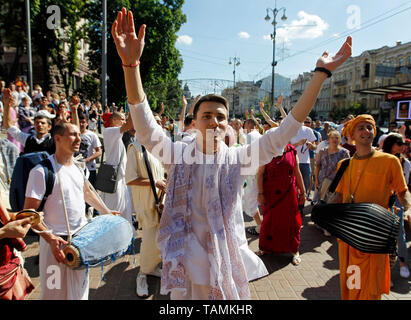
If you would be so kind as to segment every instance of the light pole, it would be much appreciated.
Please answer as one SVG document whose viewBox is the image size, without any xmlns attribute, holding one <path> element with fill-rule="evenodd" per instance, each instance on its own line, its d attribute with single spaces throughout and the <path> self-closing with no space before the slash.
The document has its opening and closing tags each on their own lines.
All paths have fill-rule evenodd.
<svg viewBox="0 0 411 320">
<path fill-rule="evenodd" d="M 103 109 L 106 104 L 108 104 L 107 93 L 107 0 L 103 0 L 102 3 L 103 18 L 102 33 L 102 72 L 101 77 L 102 103 Z"/>
<path fill-rule="evenodd" d="M 26 21 L 27 41 L 27 45 L 28 65 L 28 75 L 30 88 L 30 92 L 34 91 L 33 90 L 33 76 L 32 61 L 32 57 L 31 36 L 31 32 L 30 11 L 30 0 L 26 0 L 25 2 L 26 8 Z"/>
<path fill-rule="evenodd" d="M 233 106 L 232 104 L 233 110 L 233 115 L 235 118 L 235 106 L 234 108 L 235 100 L 235 87 L 236 83 L 235 78 L 235 74 L 236 66 L 239 66 L 240 64 L 240 59 L 238 57 L 234 57 L 229 59 L 229 64 L 231 65 L 232 63 L 234 68 L 233 71 L 234 82 L 232 95 L 233 97 Z"/>
<path fill-rule="evenodd" d="M 274 17 L 273 18 L 272 22 L 273 28 L 273 34 L 271 34 L 271 38 L 273 42 L 273 50 L 272 71 L 272 81 L 271 86 L 270 103 L 271 101 L 270 110 L 270 115 L 272 119 L 274 116 L 274 107 L 273 109 L 274 101 L 274 89 L 275 71 L 275 67 L 277 63 L 275 60 L 275 48 L 276 28 L 276 24 L 277 24 L 276 20 L 277 14 L 281 11 L 283 11 L 283 15 L 281 18 L 284 22 L 287 18 L 285 14 L 286 9 L 283 7 L 279 9 L 277 9 L 277 4 L 275 0 L 275 9 L 269 8 L 266 9 L 267 14 L 265 18 L 266 21 L 269 21 L 271 18 L 269 14 L 270 9 Z"/>
</svg>

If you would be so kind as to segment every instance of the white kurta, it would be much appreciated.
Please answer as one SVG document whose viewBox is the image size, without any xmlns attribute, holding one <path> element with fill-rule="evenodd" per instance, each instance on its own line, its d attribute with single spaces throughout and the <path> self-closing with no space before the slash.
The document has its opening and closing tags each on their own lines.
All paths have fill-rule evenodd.
<svg viewBox="0 0 411 320">
<path fill-rule="evenodd" d="M 193 187 L 190 191 L 190 208 L 191 214 L 190 221 L 191 227 L 186 231 L 183 263 L 184 271 L 190 282 L 200 285 L 212 285 L 211 274 L 215 280 L 215 259 L 221 259 L 217 256 L 210 256 L 210 235 L 213 242 L 216 236 L 220 244 L 225 242 L 220 233 L 210 234 L 210 220 L 207 220 L 206 212 L 213 209 L 207 199 L 214 199 L 211 194 L 213 188 L 228 188 L 224 184 L 212 187 L 206 184 L 215 183 L 208 178 L 218 175 L 217 171 L 213 174 L 210 170 L 218 170 L 222 167 L 203 165 L 205 163 L 215 163 L 216 155 L 204 155 L 193 144 L 172 143 L 170 139 L 165 136 L 161 128 L 155 121 L 146 99 L 142 104 L 129 106 L 137 138 L 150 152 L 160 160 L 168 171 L 177 161 L 184 159 L 183 165 L 192 165 L 191 179 Z M 226 161 L 237 161 L 237 163 L 225 162 L 222 166 L 239 167 L 240 174 L 244 176 L 256 171 L 259 166 L 269 163 L 273 157 L 280 155 L 288 142 L 297 132 L 301 125 L 290 113 L 277 130 L 270 130 L 263 136 L 252 144 L 247 146 L 235 148 L 228 148 L 220 141 L 220 148 L 222 152 L 219 159 Z M 234 177 L 233 194 L 232 199 L 236 199 L 233 204 L 232 212 L 227 212 L 228 216 L 235 215 L 230 221 L 235 225 L 227 226 L 220 226 L 227 230 L 236 230 L 235 238 L 237 243 L 236 248 L 229 250 L 238 250 L 235 255 L 241 255 L 243 262 L 242 268 L 254 264 L 255 274 L 247 274 L 247 281 L 268 273 L 261 261 L 247 246 L 242 213 L 241 194 L 242 180 Z M 163 284 L 163 280 L 167 281 L 163 273 L 162 282 L 162 290 L 166 285 L 169 289 L 170 284 Z M 196 152 L 187 151 L 193 145 Z M 168 252 L 164 251 L 162 254 L 164 259 Z M 238 295 L 229 293 L 229 296 L 238 297 Z M 237 273 L 234 269 L 228 274 Z M 224 198 L 219 200 L 224 202 Z M 168 250 L 166 246 L 164 250 Z"/>
<path fill-rule="evenodd" d="M 103 135 L 104 137 L 104 148 L 106 156 L 106 163 L 112 165 L 120 165 L 118 173 L 117 184 L 117 189 L 115 193 L 110 193 L 100 192 L 101 198 L 109 209 L 121 212 L 121 214 L 131 225 L 135 236 L 136 234 L 132 222 L 132 216 L 133 209 L 132 204 L 132 200 L 126 184 L 125 174 L 127 159 L 126 151 L 122 139 L 122 133 L 120 133 L 120 127 L 110 127 L 104 129 Z"/>
</svg>

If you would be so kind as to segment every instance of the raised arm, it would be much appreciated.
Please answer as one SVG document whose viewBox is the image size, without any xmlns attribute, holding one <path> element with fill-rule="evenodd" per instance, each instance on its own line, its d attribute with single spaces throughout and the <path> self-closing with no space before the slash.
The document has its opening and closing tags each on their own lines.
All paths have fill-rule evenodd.
<svg viewBox="0 0 411 320">
<path fill-rule="evenodd" d="M 283 95 L 279 95 L 281 96 L 277 99 L 277 105 L 283 118 L 284 118 L 288 115 L 287 114 L 284 109 L 282 105 L 283 99 Z"/>
<path fill-rule="evenodd" d="M 307 87 L 298 101 L 294 107 L 291 111 L 292 115 L 297 121 L 302 122 L 307 117 L 313 106 L 321 89 L 321 87 L 328 75 L 324 72 L 315 72 Z M 316 64 L 316 68 L 324 68 L 331 72 L 335 70 L 347 60 L 351 55 L 352 39 L 349 35 L 345 42 L 335 56 L 329 58 L 329 54 L 326 50 L 323 54 L 318 60 Z"/>
<path fill-rule="evenodd" d="M 201 95 L 199 95 L 201 94 L 197 95 L 192 104 L 188 113 L 188 115 L 193 115 L 194 109 L 194 107 L 198 100 L 200 99 Z"/>
<path fill-rule="evenodd" d="M 144 43 L 146 25 L 143 24 L 140 28 L 138 33 L 138 37 L 136 36 L 132 12 L 124 8 L 118 13 L 117 17 L 112 26 L 111 32 L 116 46 L 117 51 L 122 61 L 124 75 L 127 95 L 129 104 L 138 104 L 143 102 L 145 98 L 145 94 L 143 89 L 143 85 L 141 79 L 139 66 L 145 42 Z"/>
<path fill-rule="evenodd" d="M 132 122 L 136 133 L 137 140 L 143 145 L 157 158 L 165 165 L 173 162 L 173 142 L 167 136 L 161 126 L 157 124 L 147 101 L 144 91 L 140 73 L 140 59 L 143 52 L 146 25 L 141 25 L 137 38 L 135 31 L 133 17 L 132 13 L 124 8 L 118 14 L 116 19 L 112 27 L 112 35 L 119 55 L 122 61 L 126 89 Z"/>
<path fill-rule="evenodd" d="M 271 119 L 267 113 L 266 113 L 264 109 L 264 105 L 263 102 L 261 102 L 259 103 L 260 109 L 260 111 L 264 118 L 267 123 L 272 127 L 278 127 L 279 125 Z"/>
<path fill-rule="evenodd" d="M 3 126 L 6 130 L 15 125 L 15 122 L 11 119 L 10 112 L 10 106 L 14 104 L 15 102 L 10 89 L 6 88 L 7 89 L 3 89 L 3 95 L 4 111 L 3 122 Z"/>
<path fill-rule="evenodd" d="M 183 103 L 183 107 L 180 114 L 179 118 L 178 129 L 179 132 L 182 132 L 184 128 L 184 122 L 186 109 L 187 105 L 187 101 L 185 96 L 183 95 L 182 99 Z"/>
<path fill-rule="evenodd" d="M 80 128 L 80 123 L 78 115 L 78 109 L 80 105 L 80 101 L 79 97 L 75 96 L 73 96 L 70 100 L 69 104 L 70 106 L 72 123 Z"/>
</svg>

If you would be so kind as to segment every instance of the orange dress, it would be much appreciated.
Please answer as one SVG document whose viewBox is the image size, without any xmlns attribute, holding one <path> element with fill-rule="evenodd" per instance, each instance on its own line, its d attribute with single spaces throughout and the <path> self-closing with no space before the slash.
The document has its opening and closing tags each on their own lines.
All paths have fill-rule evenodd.
<svg viewBox="0 0 411 320">
<path fill-rule="evenodd" d="M 388 209 L 389 198 L 393 190 L 400 193 L 407 189 L 407 187 L 399 160 L 393 155 L 376 151 L 370 159 L 366 159 L 360 160 L 352 158 L 336 190 L 343 195 L 343 202 L 350 202 L 350 194 L 357 188 L 354 194 L 354 202 L 369 202 L 378 204 Z M 339 249 L 340 278 L 341 294 L 342 300 L 380 300 L 382 294 L 388 294 L 390 290 L 390 267 L 388 254 L 372 254 L 364 253 L 355 249 L 342 241 L 338 239 Z M 362 172 L 365 166 L 367 168 Z"/>
</svg>

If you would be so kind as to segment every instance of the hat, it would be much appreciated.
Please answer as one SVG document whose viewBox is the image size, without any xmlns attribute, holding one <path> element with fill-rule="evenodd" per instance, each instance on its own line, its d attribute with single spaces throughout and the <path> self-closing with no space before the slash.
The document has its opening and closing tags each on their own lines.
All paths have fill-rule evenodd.
<svg viewBox="0 0 411 320">
<path fill-rule="evenodd" d="M 355 128 L 358 123 L 362 122 L 366 122 L 372 124 L 374 129 L 374 137 L 376 134 L 376 126 L 374 118 L 370 115 L 366 114 L 361 114 L 363 115 L 359 115 L 355 118 L 345 123 L 342 133 L 343 137 L 349 137 L 353 138 L 352 136 Z"/>
<path fill-rule="evenodd" d="M 39 117 L 43 118 L 47 118 L 51 119 L 55 118 L 55 115 L 51 114 L 46 110 L 41 110 L 36 113 L 35 118 Z"/>
<path fill-rule="evenodd" d="M 388 135 L 389 134 L 382 134 L 379 139 L 378 142 L 378 146 L 379 144 L 380 148 L 385 139 Z"/>
</svg>

